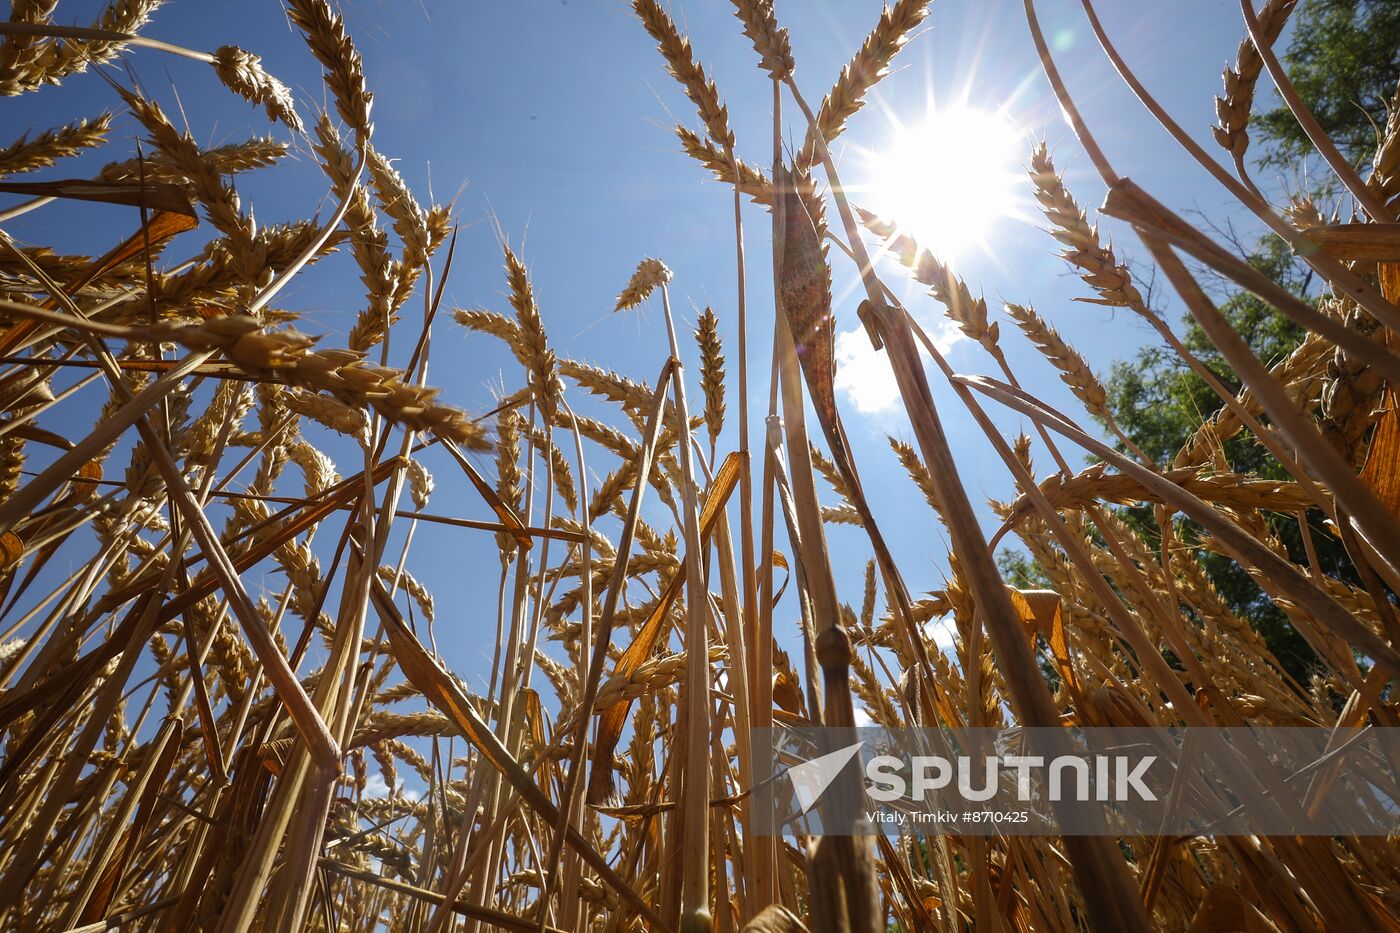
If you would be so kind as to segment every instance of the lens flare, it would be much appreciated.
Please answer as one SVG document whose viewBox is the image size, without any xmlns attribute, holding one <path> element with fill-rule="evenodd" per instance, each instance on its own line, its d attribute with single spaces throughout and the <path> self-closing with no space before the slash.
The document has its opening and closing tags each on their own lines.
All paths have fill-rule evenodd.
<svg viewBox="0 0 1400 933">
<path fill-rule="evenodd" d="M 871 209 L 898 226 L 944 262 L 955 262 L 976 247 L 986 247 L 997 219 L 1014 213 L 1017 189 L 1026 178 L 1018 163 L 1025 147 L 1022 133 L 1004 113 L 965 107 L 934 111 L 922 123 L 897 129 L 887 144 L 870 155 L 866 196 Z"/>
</svg>

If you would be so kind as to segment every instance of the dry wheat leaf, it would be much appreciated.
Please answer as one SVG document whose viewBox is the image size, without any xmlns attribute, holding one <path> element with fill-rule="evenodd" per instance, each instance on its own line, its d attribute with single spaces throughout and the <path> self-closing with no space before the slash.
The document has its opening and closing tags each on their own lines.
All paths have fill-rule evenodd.
<svg viewBox="0 0 1400 933">
<path fill-rule="evenodd" d="M 587 798 L 590 803 L 599 804 L 612 797 L 613 752 L 621 736 L 632 701 L 626 698 L 599 712 L 600 718 L 589 780 Z M 661 634 L 671 606 L 680 594 L 686 579 L 686 563 L 682 561 L 643 626 L 617 663 L 613 677 L 630 677 L 652 653 Z M 703 505 L 700 519 L 702 546 L 709 540 L 716 521 L 737 484 L 743 461 L 742 455 L 736 452 L 727 456 L 716 473 Z"/>
<path fill-rule="evenodd" d="M 0 570 L 5 570 L 17 564 L 25 554 L 25 546 L 23 541 L 15 532 L 6 532 L 0 535 Z"/>
<path fill-rule="evenodd" d="M 1390 514 L 1400 520 L 1400 412 L 1396 406 L 1396 397 L 1392 391 L 1387 405 L 1373 434 L 1367 459 L 1360 475 L 1361 480 L 1373 493 Z"/>
<path fill-rule="evenodd" d="M 477 713 L 461 686 L 435 658 L 428 653 L 402 620 L 382 584 L 376 578 L 371 581 L 373 599 L 387 630 L 395 659 L 406 677 L 432 705 L 449 717 L 465 738 L 477 748 L 486 762 L 496 769 L 547 825 L 558 825 L 558 809 Z M 605 857 L 598 853 L 586 838 L 571 826 L 566 828 L 568 843 L 612 888 L 661 929 L 670 927 L 612 868 Z"/>
<path fill-rule="evenodd" d="M 180 212 L 158 211 L 142 228 L 102 256 L 94 260 L 86 269 L 64 284 L 64 291 L 73 294 L 111 270 L 178 234 L 196 228 L 199 222 L 197 218 Z M 22 345 L 24 338 L 40 327 L 39 321 L 26 319 L 12 325 L 0 335 L 0 355 L 11 354 Z M 46 308 L 57 308 L 57 302 L 51 298 L 42 305 Z"/>
<path fill-rule="evenodd" d="M 806 925 L 786 908 L 779 904 L 772 904 L 765 908 L 743 927 L 741 933 L 807 933 L 808 929 Z"/>
<path fill-rule="evenodd" d="M 1383 412 L 1371 438 L 1368 456 L 1360 476 L 1361 480 L 1376 496 L 1393 517 L 1400 519 L 1400 409 L 1400 397 L 1393 385 L 1386 393 Z M 1393 303 L 1400 297 L 1400 262 L 1381 262 L 1378 268 L 1384 298 Z M 1388 344 L 1394 345 L 1394 334 L 1388 334 Z M 1389 225 L 1400 228 L 1400 224 Z"/>
<path fill-rule="evenodd" d="M 518 544 L 525 549 L 532 547 L 533 541 L 522 520 L 511 506 L 500 497 L 493 486 L 485 480 L 452 440 L 443 438 L 440 442 L 462 469 L 478 493 L 489 505 Z"/>
<path fill-rule="evenodd" d="M 812 399 L 825 427 L 836 424 L 837 414 L 834 391 L 835 359 L 830 270 L 827 261 L 827 250 L 821 234 L 824 224 L 821 214 L 821 201 L 812 193 L 811 179 L 788 172 L 782 178 L 782 224 L 784 236 L 780 271 L 780 300 Z"/>
<path fill-rule="evenodd" d="M 195 206 L 183 188 L 175 184 L 159 182 L 109 182 L 74 179 L 46 182 L 0 182 L 0 193 L 27 195 L 31 197 L 48 197 L 97 202 L 182 214 L 192 218 L 197 217 Z"/>
<path fill-rule="evenodd" d="M 1033 644 L 1037 634 L 1044 639 L 1051 652 L 1058 673 L 1069 687 L 1073 696 L 1079 696 L 1079 683 L 1070 658 L 1064 623 L 1061 598 L 1059 593 L 1052 590 L 1022 590 L 1008 588 L 1013 606 L 1026 624 Z"/>
<path fill-rule="evenodd" d="M 1400 223 L 1348 223 L 1309 227 L 1303 231 L 1304 237 L 1324 253 L 1335 259 L 1346 261 L 1365 261 L 1400 262 Z"/>
<path fill-rule="evenodd" d="M 25 423 L 14 427 L 8 432 L 18 437 L 42 443 L 64 450 L 72 449 L 73 444 L 65 438 L 54 432 L 45 430 L 29 423 Z"/>
</svg>

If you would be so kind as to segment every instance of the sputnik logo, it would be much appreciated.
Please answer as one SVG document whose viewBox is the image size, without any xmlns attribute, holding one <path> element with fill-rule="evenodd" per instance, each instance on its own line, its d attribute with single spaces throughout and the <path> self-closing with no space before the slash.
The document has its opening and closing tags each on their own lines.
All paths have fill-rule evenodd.
<svg viewBox="0 0 1400 933">
<path fill-rule="evenodd" d="M 865 743 L 863 741 L 791 767 L 788 771 L 802 814 L 808 813 L 830 786 L 843 769 L 857 754 Z"/>
</svg>

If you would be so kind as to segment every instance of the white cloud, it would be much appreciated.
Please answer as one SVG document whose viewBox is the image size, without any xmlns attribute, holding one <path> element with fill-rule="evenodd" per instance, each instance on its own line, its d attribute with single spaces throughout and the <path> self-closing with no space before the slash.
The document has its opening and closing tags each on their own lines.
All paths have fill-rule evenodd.
<svg viewBox="0 0 1400 933">
<path fill-rule="evenodd" d="M 837 390 L 846 394 L 861 413 L 868 414 L 879 412 L 892 407 L 899 397 L 893 372 L 882 353 L 875 350 L 863 328 L 838 334 L 835 345 L 836 371 L 834 383 Z"/>
<path fill-rule="evenodd" d="M 925 637 L 930 639 L 938 649 L 946 653 L 954 650 L 957 632 L 952 615 L 945 615 L 932 620 L 925 625 Z"/>
<path fill-rule="evenodd" d="M 389 796 L 393 793 L 408 800 L 418 800 L 423 796 L 423 789 L 419 787 L 411 787 L 401 779 L 396 788 L 390 789 L 379 770 L 373 769 L 367 774 L 366 785 L 362 795 L 368 798 L 383 798 Z"/>
<path fill-rule="evenodd" d="M 373 770 L 367 776 L 363 796 L 370 798 L 381 798 L 389 796 L 390 791 L 381 773 L 377 770 Z"/>
<path fill-rule="evenodd" d="M 864 328 L 859 328 L 838 334 L 835 343 L 836 371 L 834 383 L 837 390 L 845 394 L 861 414 L 875 414 L 889 410 L 897 405 L 900 397 L 893 371 L 883 350 L 875 350 Z M 929 328 L 935 346 L 944 353 L 963 337 L 951 321 L 941 320 L 936 326 Z"/>
</svg>

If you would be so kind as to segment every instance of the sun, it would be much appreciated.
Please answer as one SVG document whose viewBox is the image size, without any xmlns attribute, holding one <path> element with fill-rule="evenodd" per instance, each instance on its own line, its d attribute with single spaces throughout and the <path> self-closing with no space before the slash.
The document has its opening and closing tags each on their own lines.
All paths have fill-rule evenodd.
<svg viewBox="0 0 1400 933">
<path fill-rule="evenodd" d="M 988 248 L 988 239 L 998 218 L 1013 214 L 1016 204 L 1016 194 L 1025 177 L 1019 166 L 1025 143 L 1023 132 L 1002 112 L 961 106 L 932 112 L 917 125 L 897 126 L 886 145 L 870 153 L 866 196 L 869 209 L 894 223 L 942 261 L 953 263 L 976 247 Z"/>
</svg>

